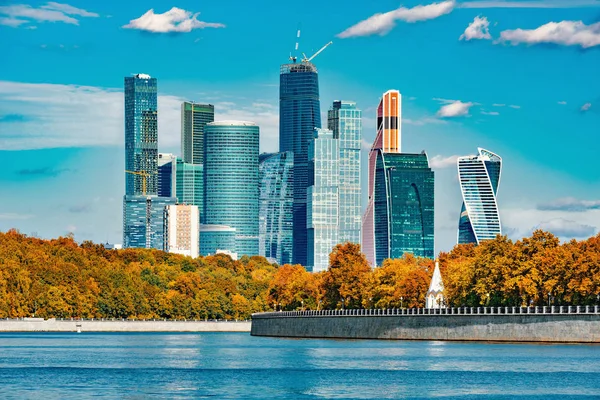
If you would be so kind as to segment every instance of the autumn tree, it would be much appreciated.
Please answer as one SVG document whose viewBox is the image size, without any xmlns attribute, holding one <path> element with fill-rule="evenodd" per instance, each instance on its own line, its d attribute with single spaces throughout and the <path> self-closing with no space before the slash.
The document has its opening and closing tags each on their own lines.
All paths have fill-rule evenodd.
<svg viewBox="0 0 600 400">
<path fill-rule="evenodd" d="M 328 308 L 361 308 L 367 301 L 368 291 L 371 269 L 365 256 L 360 250 L 360 244 L 348 243 L 336 245 L 330 255 L 329 269 L 323 273 L 322 281 L 323 299 L 324 306 Z"/>
</svg>

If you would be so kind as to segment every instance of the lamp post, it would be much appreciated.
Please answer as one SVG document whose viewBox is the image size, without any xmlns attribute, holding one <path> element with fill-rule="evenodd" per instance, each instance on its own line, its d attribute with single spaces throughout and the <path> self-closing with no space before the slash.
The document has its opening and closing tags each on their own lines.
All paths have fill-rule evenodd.
<svg viewBox="0 0 600 400">
<path fill-rule="evenodd" d="M 401 301 L 401 309 L 403 309 L 403 297 L 402 295 L 400 299 Z"/>
<path fill-rule="evenodd" d="M 373 306 L 373 299 L 371 296 L 369 299 L 369 306 L 372 310 Z"/>
<path fill-rule="evenodd" d="M 320 310 L 321 301 L 319 298 L 318 303 L 318 310 Z"/>
<path fill-rule="evenodd" d="M 552 306 L 551 305 L 551 294 L 549 291 L 548 296 L 548 307 Z"/>
<path fill-rule="evenodd" d="M 301 309 L 304 310 L 303 301 L 302 299 L 301 302 Z"/>
<path fill-rule="evenodd" d="M 342 311 L 344 308 L 344 300 L 342 297 L 341 301 L 342 305 Z"/>
</svg>

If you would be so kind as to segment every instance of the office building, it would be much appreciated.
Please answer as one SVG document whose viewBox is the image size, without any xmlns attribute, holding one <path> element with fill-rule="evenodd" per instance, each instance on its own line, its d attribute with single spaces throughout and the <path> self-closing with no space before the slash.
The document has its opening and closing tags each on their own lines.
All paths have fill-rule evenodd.
<svg viewBox="0 0 600 400">
<path fill-rule="evenodd" d="M 174 193 L 176 164 L 177 158 L 174 154 L 168 153 L 158 153 L 158 196 L 163 197 L 175 197 Z"/>
<path fill-rule="evenodd" d="M 143 196 L 125 195 L 123 207 L 124 212 L 123 217 L 124 242 L 123 245 L 126 248 L 151 248 L 164 250 L 164 212 L 166 206 L 177 204 L 176 198 L 171 197 Z"/>
<path fill-rule="evenodd" d="M 199 257 L 199 211 L 198 206 L 177 204 L 179 205 L 169 205 L 165 207 L 164 220 L 164 251 L 172 253 L 180 254 L 194 258 Z"/>
<path fill-rule="evenodd" d="M 214 121 L 214 106 L 211 104 L 201 104 L 193 102 L 184 102 L 181 106 L 181 140 L 182 158 L 185 163 L 192 164 L 203 164 L 204 151 L 203 147 L 204 139 L 204 128 L 206 124 Z"/>
<path fill-rule="evenodd" d="M 159 196 L 168 197 L 176 197 L 180 204 L 193 205 L 198 206 L 201 211 L 203 207 L 203 165 L 186 163 L 181 158 L 175 157 L 171 154 L 159 153 L 158 181 L 158 192 Z"/>
<path fill-rule="evenodd" d="M 479 244 L 482 240 L 490 240 L 502 234 L 500 216 L 497 201 L 497 193 L 501 175 L 502 165 L 502 158 L 486 149 L 478 148 L 478 156 L 459 157 L 457 162 L 459 179 L 463 201 L 459 222 L 458 237 L 458 244 L 473 243 Z"/>
<path fill-rule="evenodd" d="M 307 238 L 308 242 L 307 255 L 307 269 L 317 272 L 326 271 L 329 265 L 329 256 L 334 246 L 339 243 L 338 238 L 339 185 L 340 181 L 339 154 L 339 140 L 334 138 L 332 130 L 316 129 L 314 138 L 310 143 L 308 151 L 309 161 L 309 186 L 307 192 Z"/>
<path fill-rule="evenodd" d="M 204 212 L 203 223 L 210 225 L 225 225 L 236 229 L 236 249 L 238 254 L 253 256 L 259 254 L 259 127 L 252 122 L 236 121 L 220 121 L 207 124 L 204 131 Z"/>
<path fill-rule="evenodd" d="M 307 60 L 300 63 L 283 64 L 280 69 L 280 152 L 293 152 L 293 167 L 294 171 L 293 190 L 294 201 L 293 206 L 293 263 L 307 266 L 307 209 L 308 167 L 308 144 L 313 139 L 314 129 L 321 127 L 318 75 L 316 66 Z"/>
<path fill-rule="evenodd" d="M 361 161 L 362 127 L 361 110 L 356 108 L 356 103 L 347 101 L 334 101 L 332 107 L 328 112 L 328 129 L 333 130 L 333 137 L 339 141 L 339 235 L 338 239 L 339 243 L 351 242 L 360 244 L 361 232 L 362 206 L 361 197 Z"/>
<path fill-rule="evenodd" d="M 200 227 L 200 253 L 204 256 L 208 256 L 223 253 L 230 255 L 235 260 L 237 258 L 236 235 L 237 237 L 236 229 L 229 226 L 221 225 L 206 225 L 202 224 Z"/>
<path fill-rule="evenodd" d="M 280 265 L 292 263 L 292 249 L 293 221 L 292 217 L 293 207 L 293 154 L 288 152 L 269 154 L 260 154 L 259 159 L 260 193 L 259 228 L 259 254 Z"/>
</svg>

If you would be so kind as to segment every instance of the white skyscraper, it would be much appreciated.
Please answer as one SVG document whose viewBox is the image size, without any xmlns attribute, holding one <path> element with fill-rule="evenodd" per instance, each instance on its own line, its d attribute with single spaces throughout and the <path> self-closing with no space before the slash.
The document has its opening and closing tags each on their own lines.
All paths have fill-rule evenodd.
<svg viewBox="0 0 600 400">
<path fill-rule="evenodd" d="M 197 258 L 199 255 L 199 210 L 197 206 L 191 205 L 170 205 L 165 208 L 165 221 L 164 226 L 165 232 L 164 236 L 165 240 L 164 250 L 171 253 L 175 253 Z"/>
</svg>

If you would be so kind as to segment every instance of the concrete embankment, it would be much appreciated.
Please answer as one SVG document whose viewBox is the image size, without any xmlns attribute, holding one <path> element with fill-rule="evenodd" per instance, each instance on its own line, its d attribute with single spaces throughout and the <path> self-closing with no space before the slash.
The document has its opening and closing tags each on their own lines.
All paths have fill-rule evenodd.
<svg viewBox="0 0 600 400">
<path fill-rule="evenodd" d="M 600 343 L 600 313 L 596 312 L 580 313 L 534 313 L 477 313 L 466 314 L 452 313 L 448 310 L 439 314 L 394 314 L 394 310 L 390 310 L 388 315 L 366 315 L 352 312 L 374 311 L 383 314 L 382 310 L 346 310 L 346 313 L 327 315 L 323 312 L 304 312 L 262 313 L 253 315 L 251 335 L 258 336 L 310 338 L 383 339 L 418 340 L 480 341 L 550 342 L 573 343 Z"/>
<path fill-rule="evenodd" d="M 84 332 L 249 332 L 252 324 L 248 321 L 175 321 L 167 320 L 143 321 L 121 320 L 69 320 L 33 318 L 24 318 L 22 319 L 0 319 L 0 332 L 75 332 L 79 331 Z"/>
</svg>

